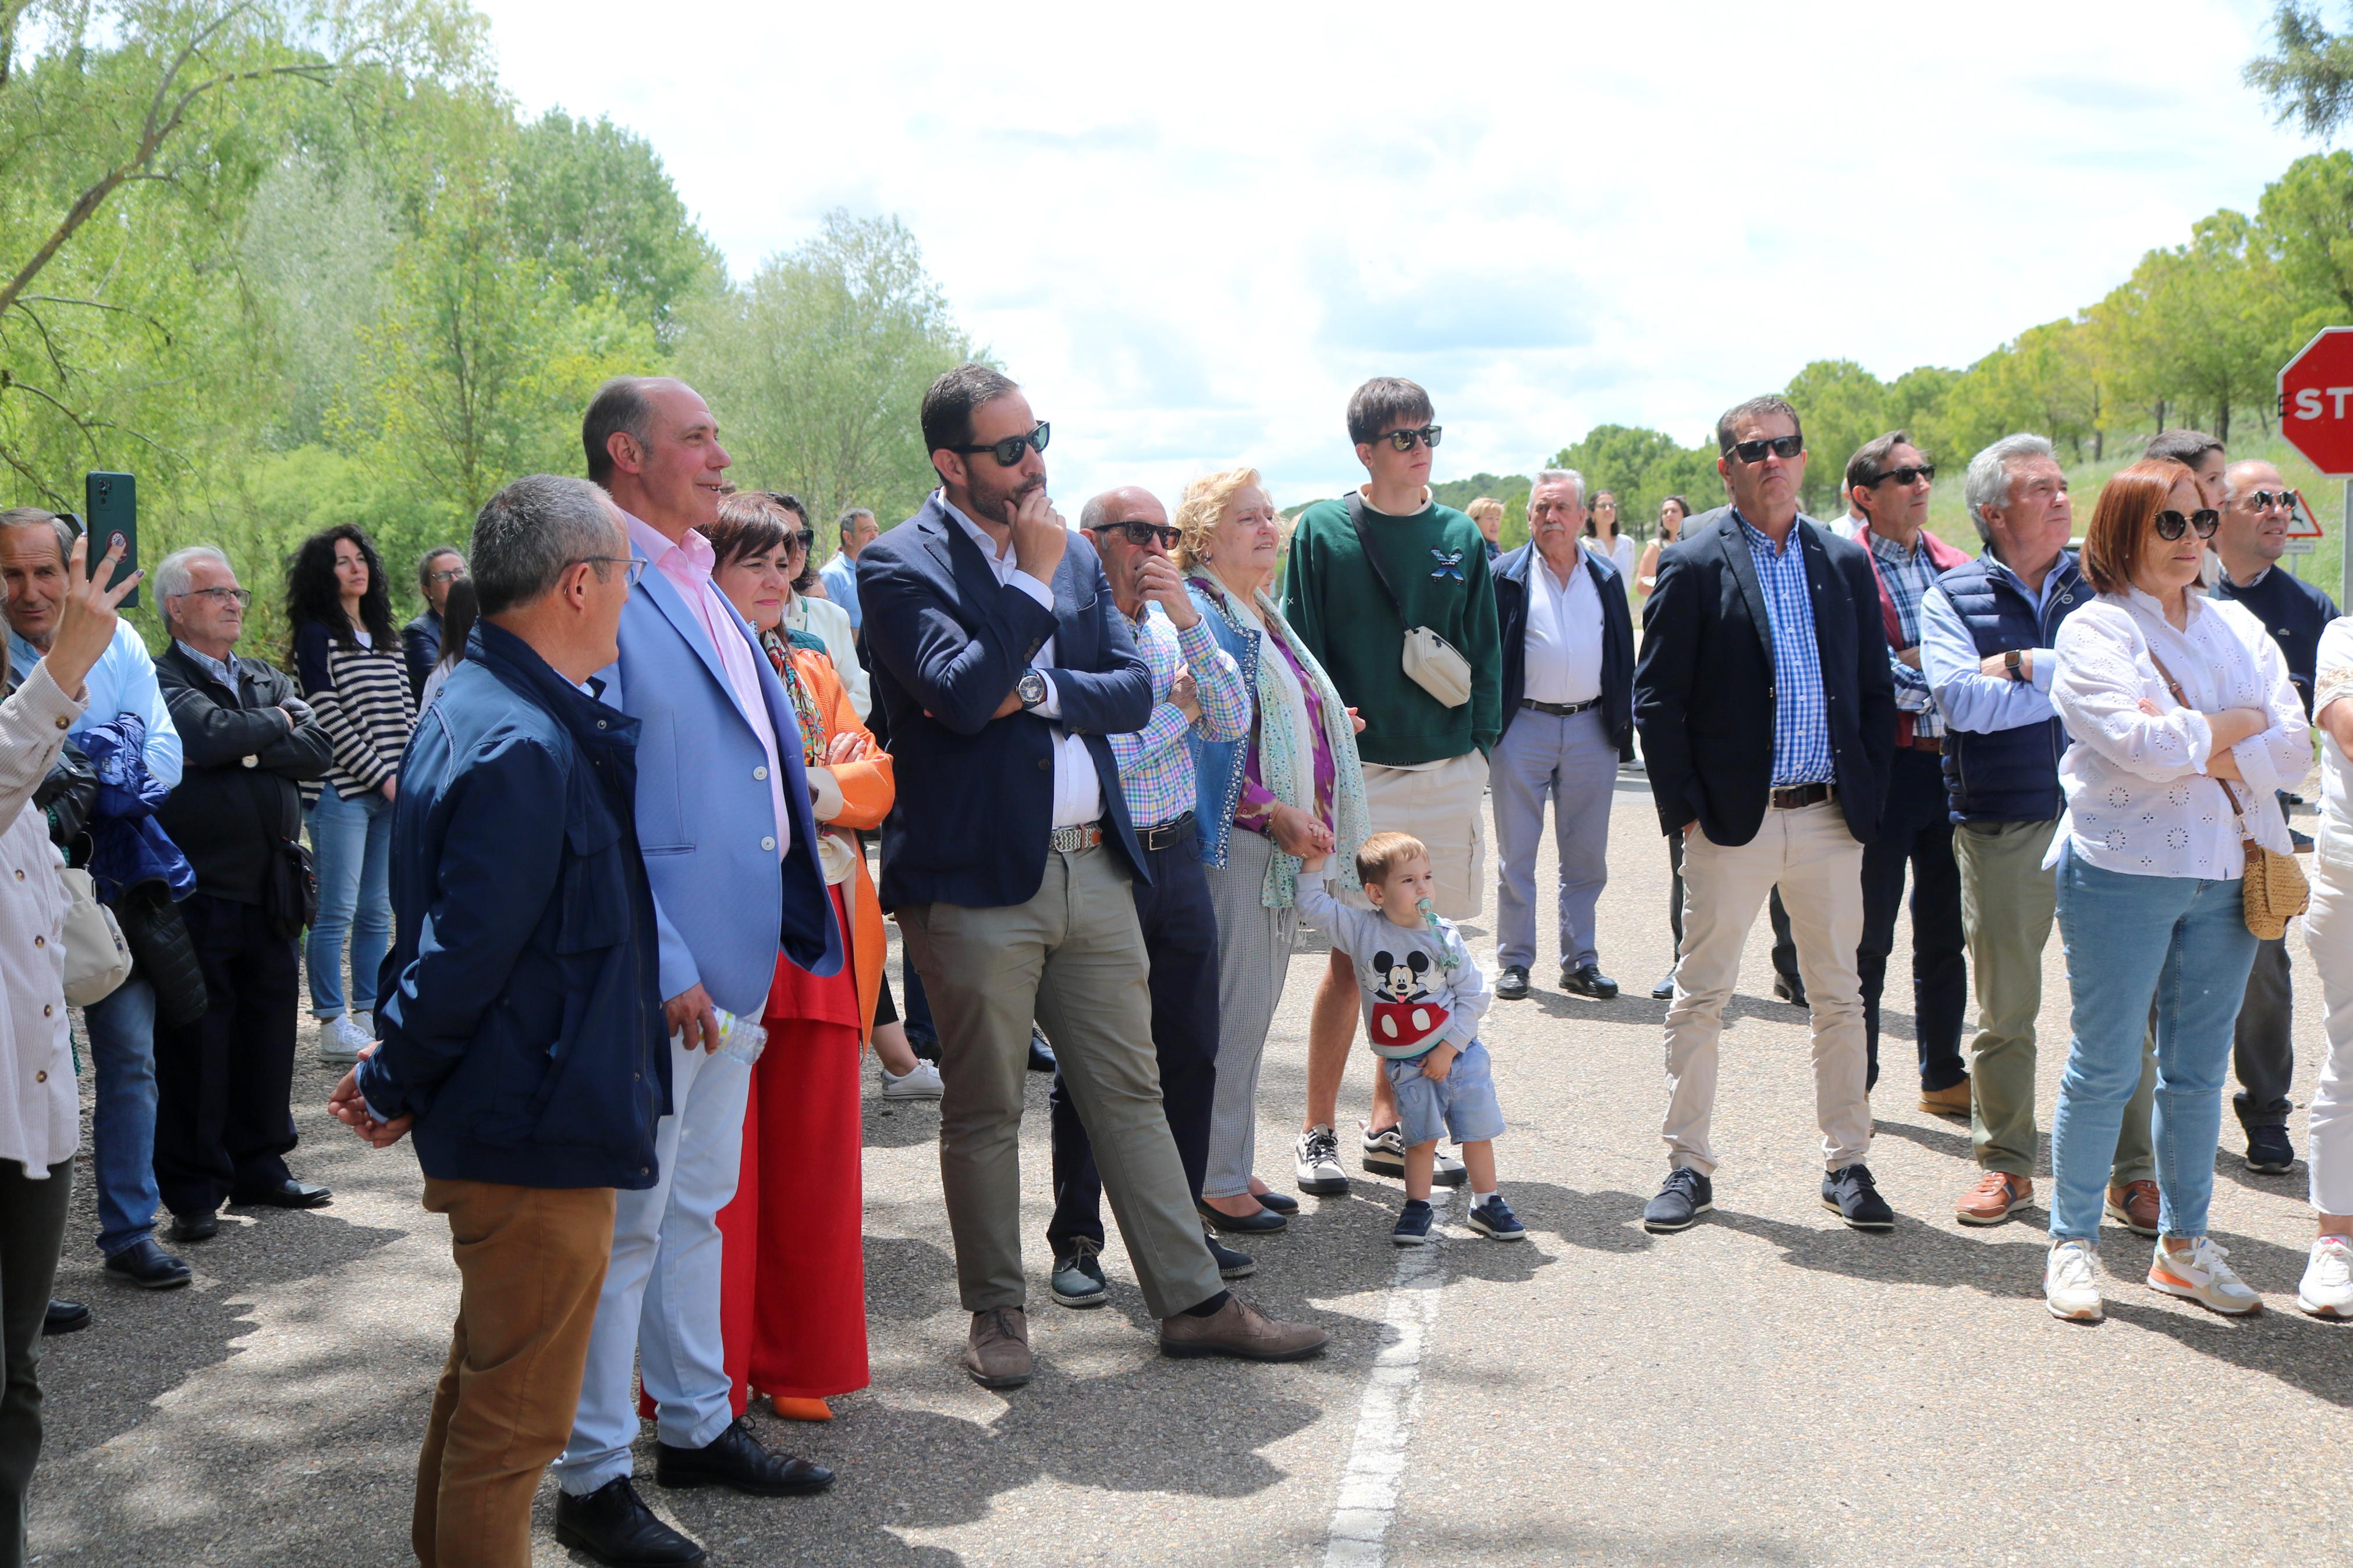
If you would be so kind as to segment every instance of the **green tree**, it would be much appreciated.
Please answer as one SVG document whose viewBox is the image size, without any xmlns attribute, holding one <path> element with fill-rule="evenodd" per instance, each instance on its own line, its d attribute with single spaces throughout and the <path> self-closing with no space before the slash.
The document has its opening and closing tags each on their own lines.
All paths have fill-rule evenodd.
<svg viewBox="0 0 2353 1568">
<path fill-rule="evenodd" d="M 1816 361 L 1804 367 L 1789 383 L 1784 394 L 1799 412 L 1810 452 L 1801 496 L 1808 514 L 1831 518 L 1846 516 L 1848 508 L 1842 495 L 1845 466 L 1856 449 L 1890 428 L 1887 387 L 1873 374 L 1853 361 Z"/>
<path fill-rule="evenodd" d="M 2269 100 L 2278 124 L 2295 124 L 2307 135 L 2322 141 L 2333 135 L 2353 114 L 2353 37 L 2331 33 L 2321 21 L 2317 7 L 2284 0 L 2274 11 L 2271 26 L 2277 53 L 2248 62 L 2242 78 Z"/>
<path fill-rule="evenodd" d="M 575 301 L 584 305 L 608 299 L 628 318 L 649 323 L 666 345 L 679 331 L 678 311 L 691 294 L 718 286 L 724 268 L 715 249 L 692 222 L 658 156 L 646 140 L 603 119 L 575 121 L 556 109 L 522 130 L 512 153 L 505 215 L 521 247 L 569 284 Z"/>
</svg>

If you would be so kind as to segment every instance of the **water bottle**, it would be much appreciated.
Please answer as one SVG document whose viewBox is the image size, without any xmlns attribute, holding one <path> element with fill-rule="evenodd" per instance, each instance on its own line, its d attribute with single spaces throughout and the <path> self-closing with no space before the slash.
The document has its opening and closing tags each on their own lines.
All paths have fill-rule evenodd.
<svg viewBox="0 0 2353 1568">
<path fill-rule="evenodd" d="M 721 1042 L 716 1054 L 749 1067 L 760 1058 L 767 1040 L 767 1033 L 763 1026 L 752 1020 L 741 1017 L 724 1009 L 713 1008 L 713 1014 L 718 1023 Z M 682 1044 L 684 1036 L 681 1030 L 673 1039 Z"/>
</svg>

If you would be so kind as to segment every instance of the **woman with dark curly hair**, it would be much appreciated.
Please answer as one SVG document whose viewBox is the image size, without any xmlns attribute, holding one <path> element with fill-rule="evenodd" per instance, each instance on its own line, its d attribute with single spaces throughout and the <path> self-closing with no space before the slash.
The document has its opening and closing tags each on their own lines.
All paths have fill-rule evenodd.
<svg viewBox="0 0 2353 1568">
<path fill-rule="evenodd" d="M 389 943 L 388 860 L 396 771 L 418 712 L 391 612 L 383 562 L 368 535 L 356 525 L 343 523 L 305 539 L 287 569 L 286 594 L 291 658 L 302 692 L 333 741 L 333 763 L 306 812 L 319 888 L 317 914 L 308 937 L 306 962 L 322 1060 L 348 1063 L 374 1037 L 372 1016 L 379 971 Z M 352 946 L 349 1007 L 343 988 L 345 937 Z"/>
</svg>

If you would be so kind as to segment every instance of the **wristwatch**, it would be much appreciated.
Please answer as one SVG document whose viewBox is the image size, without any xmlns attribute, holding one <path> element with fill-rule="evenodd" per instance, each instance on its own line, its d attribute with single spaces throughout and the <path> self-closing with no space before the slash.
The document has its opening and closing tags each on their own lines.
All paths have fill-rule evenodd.
<svg viewBox="0 0 2353 1568">
<path fill-rule="evenodd" d="M 1035 709 L 1046 700 L 1049 689 L 1044 675 L 1033 668 L 1025 671 L 1018 682 L 1015 690 L 1025 710 Z"/>
<path fill-rule="evenodd" d="M 2027 678 L 2023 668 L 2021 650 L 2012 649 L 2006 652 L 2004 661 L 2009 679 L 2016 682 L 2023 682 Z"/>
</svg>

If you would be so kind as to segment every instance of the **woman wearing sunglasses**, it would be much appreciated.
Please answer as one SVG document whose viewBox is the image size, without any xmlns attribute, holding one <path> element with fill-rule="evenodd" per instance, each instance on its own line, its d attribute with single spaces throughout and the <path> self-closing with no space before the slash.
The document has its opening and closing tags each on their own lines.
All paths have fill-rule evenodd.
<svg viewBox="0 0 2353 1568">
<path fill-rule="evenodd" d="M 2057 910 L 2073 995 L 2073 1039 L 2052 1133 L 2054 1185 L 2045 1304 L 2059 1318 L 2094 1322 L 2104 1314 L 2095 1257 L 2109 1173 L 2126 1106 L 2137 1082 L 2144 1029 L 2154 1005 L 2158 1071 L 2154 1128 L 2160 1203 L 2159 1238 L 2146 1278 L 2152 1288 L 2234 1316 L 2260 1310 L 2260 1296 L 2236 1276 L 2207 1234 L 2221 1101 L 2235 1020 L 2257 946 L 2242 908 L 2246 837 L 2276 854 L 2293 852 L 2275 792 L 2296 784 L 2311 765 L 2308 725 L 2275 642 L 2246 609 L 2191 592 L 2218 521 L 2188 467 L 2162 458 L 2132 464 L 2102 489 L 2081 555 L 2082 572 L 2100 594 L 2061 627 L 2051 698 L 2072 741 L 2060 767 L 2068 816 L 2051 854 L 2057 869 Z"/>
<path fill-rule="evenodd" d="M 848 694 L 851 707 L 862 723 L 871 716 L 871 689 L 868 673 L 857 657 L 854 627 L 848 609 L 826 597 L 820 571 L 810 563 L 816 536 L 802 501 L 787 492 L 752 492 L 781 508 L 785 530 L 783 565 L 789 578 L 781 623 L 786 633 L 800 632 L 821 641 Z"/>
</svg>

